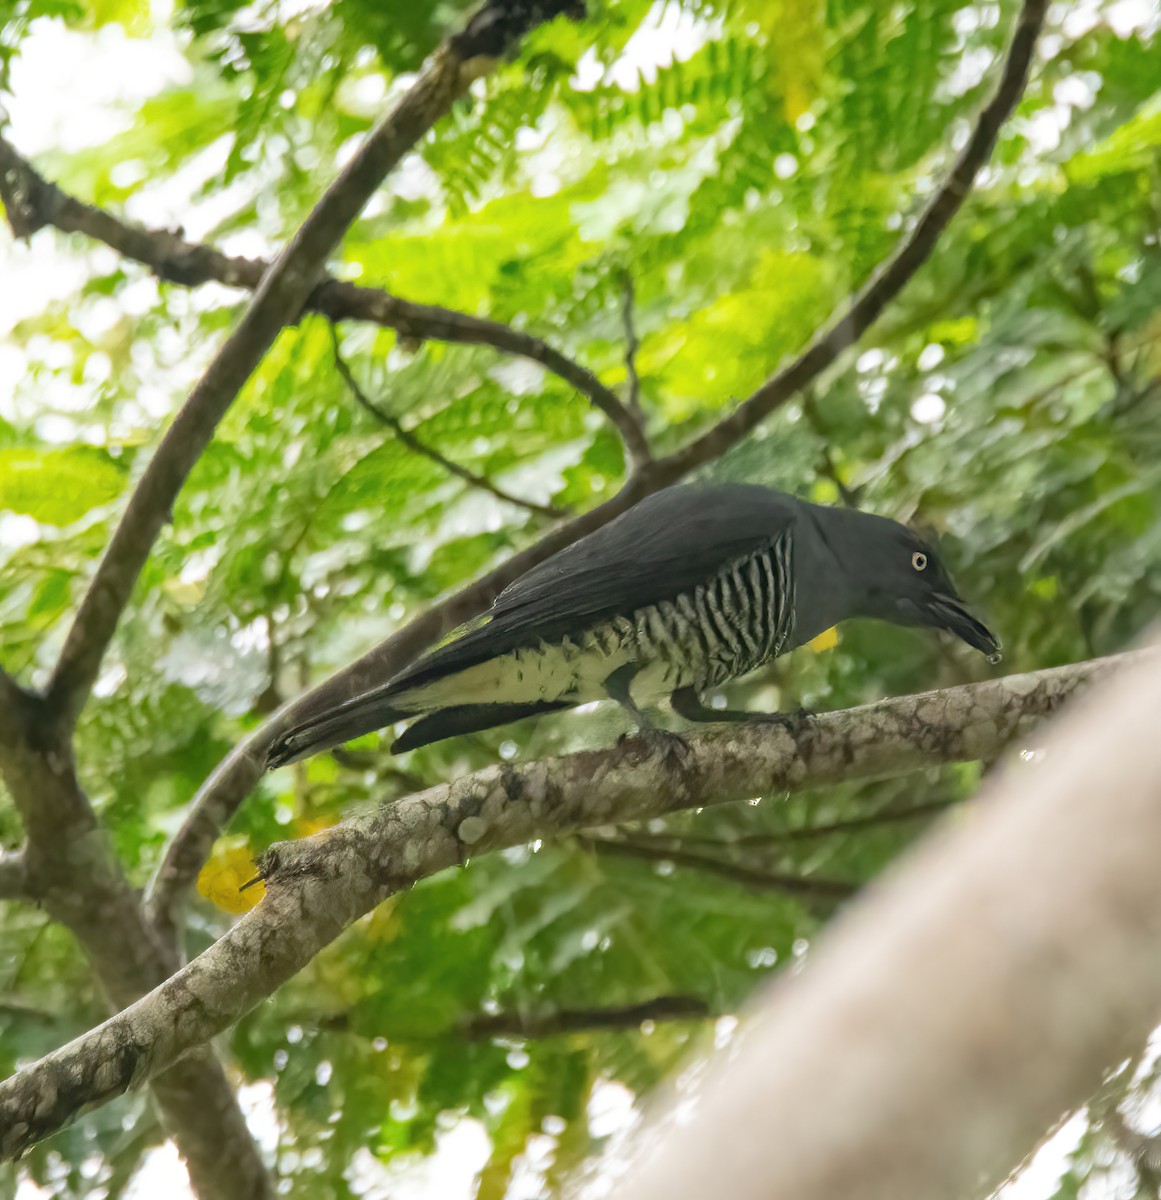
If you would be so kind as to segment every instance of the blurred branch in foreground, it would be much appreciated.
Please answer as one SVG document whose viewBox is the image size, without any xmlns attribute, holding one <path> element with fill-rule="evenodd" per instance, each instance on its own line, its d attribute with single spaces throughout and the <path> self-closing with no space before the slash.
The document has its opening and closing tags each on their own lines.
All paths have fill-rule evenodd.
<svg viewBox="0 0 1161 1200">
<path fill-rule="evenodd" d="M 667 1116 L 641 1139 L 642 1160 L 618 1186 L 639 1200 L 694 1200 L 714 1191 L 742 1200 L 781 1195 L 816 1200 L 842 1195 L 877 1200 L 909 1196 L 948 1200 L 986 1193 L 1062 1111 L 1079 1104 L 1099 1086 L 1102 1074 L 1143 1043 L 1161 1014 L 1161 879 L 1154 850 L 1161 838 L 1161 744 L 1154 733 L 1161 686 L 1156 659 L 1148 656 L 1103 682 L 1042 738 L 1035 765 L 1011 764 L 980 799 L 971 821 L 943 826 L 813 946 L 807 971 L 780 977 L 751 1015 L 729 1059 L 710 1070 L 696 1096 L 682 1096 L 682 1108 L 696 1104 L 698 1137 Z M 776 1143 L 760 1134 L 771 1127 L 781 1131 Z"/>
</svg>

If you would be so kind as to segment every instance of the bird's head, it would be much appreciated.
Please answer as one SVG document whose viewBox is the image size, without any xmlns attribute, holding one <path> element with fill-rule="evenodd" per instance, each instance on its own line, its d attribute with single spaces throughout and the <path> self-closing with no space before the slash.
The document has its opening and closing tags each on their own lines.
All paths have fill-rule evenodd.
<svg viewBox="0 0 1161 1200">
<path fill-rule="evenodd" d="M 952 583 L 935 546 L 913 530 L 889 519 L 861 514 L 859 537 L 851 548 L 860 562 L 856 577 L 862 584 L 864 614 L 903 625 L 931 627 L 950 632 L 995 662 L 1000 660 L 1000 641 L 984 624 L 971 614 Z"/>
</svg>

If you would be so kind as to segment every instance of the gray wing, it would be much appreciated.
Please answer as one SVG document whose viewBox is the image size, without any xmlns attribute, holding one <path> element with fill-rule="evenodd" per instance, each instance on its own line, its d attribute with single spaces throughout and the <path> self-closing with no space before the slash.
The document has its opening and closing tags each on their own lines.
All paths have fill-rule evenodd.
<svg viewBox="0 0 1161 1200">
<path fill-rule="evenodd" d="M 752 553 L 791 531 L 800 502 L 783 493 L 752 485 L 686 486 L 665 489 L 643 500 L 626 513 L 520 577 L 497 597 L 489 620 L 423 658 L 387 685 L 392 694 L 419 686 L 497 656 L 537 644 L 576 636 L 604 620 L 680 595 L 713 577 L 726 563 Z"/>
</svg>

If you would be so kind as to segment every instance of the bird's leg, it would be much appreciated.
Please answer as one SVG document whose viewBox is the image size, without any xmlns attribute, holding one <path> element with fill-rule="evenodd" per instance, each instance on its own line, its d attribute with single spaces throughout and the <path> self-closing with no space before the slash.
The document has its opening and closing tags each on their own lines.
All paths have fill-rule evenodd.
<svg viewBox="0 0 1161 1200">
<path fill-rule="evenodd" d="M 740 722 L 779 724 L 793 734 L 798 734 L 815 714 L 801 707 L 791 713 L 775 712 L 754 712 L 738 709 L 713 709 L 703 703 L 696 688 L 687 686 L 675 690 L 671 695 L 671 704 L 674 711 L 685 720 L 696 723 L 715 723 Z"/>
<path fill-rule="evenodd" d="M 630 662 L 616 669 L 603 683 L 608 696 L 619 703 L 632 717 L 636 724 L 639 738 L 646 743 L 649 752 L 658 755 L 665 761 L 676 765 L 687 759 L 691 748 L 681 735 L 658 727 L 638 708 L 631 695 L 630 686 L 639 669 L 638 665 Z M 628 735 L 622 735 L 617 745 L 622 754 L 630 755 Z"/>
</svg>

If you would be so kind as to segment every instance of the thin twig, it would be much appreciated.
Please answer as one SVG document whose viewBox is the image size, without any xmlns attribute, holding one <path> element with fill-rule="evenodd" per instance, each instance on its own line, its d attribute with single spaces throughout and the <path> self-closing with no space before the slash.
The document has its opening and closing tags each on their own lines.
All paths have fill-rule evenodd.
<svg viewBox="0 0 1161 1200">
<path fill-rule="evenodd" d="M 675 482 L 731 447 L 777 406 L 818 377 L 863 332 L 928 257 L 934 241 L 963 202 L 995 140 L 999 127 L 1015 107 L 1025 84 L 1036 36 L 1043 21 L 1046 0 L 1026 0 L 994 97 L 981 113 L 964 151 L 911 234 L 846 309 L 845 314 L 824 331 L 796 361 L 776 375 L 733 414 L 673 456 L 643 464 L 616 496 L 544 537 L 480 579 L 449 597 L 296 701 L 232 751 L 198 793 L 185 823 L 171 844 L 150 890 L 154 914 L 163 928 L 174 928 L 181 896 L 190 888 L 220 827 L 227 822 L 260 778 L 267 748 L 289 724 L 377 684 L 403 668 L 413 657 L 456 625 L 484 611 L 501 588 L 538 563 L 621 514 L 643 496 Z M 376 302 L 389 308 L 403 302 L 377 294 Z M 374 319 L 370 306 L 368 312 L 341 314 Z M 336 295 L 352 286 L 336 283 Z"/>
<path fill-rule="evenodd" d="M 486 1039 L 498 1037 L 514 1037 L 524 1039 L 544 1038 L 564 1034 L 639 1028 L 645 1022 L 665 1022 L 700 1020 L 711 1016 L 710 1005 L 700 997 L 685 995 L 657 996 L 639 1003 L 613 1007 L 530 1012 L 516 1010 L 476 1015 L 462 1022 L 458 1029 L 461 1035 L 469 1039 Z"/>
<path fill-rule="evenodd" d="M 832 903 L 850 898 L 858 890 L 857 885 L 845 881 L 773 871 L 758 871 L 738 863 L 670 846 L 658 847 L 646 841 L 618 838 L 581 838 L 578 843 L 597 854 L 634 858 L 659 863 L 665 862 L 713 874 L 751 890 L 785 895 L 811 901 Z"/>
<path fill-rule="evenodd" d="M 712 1015 L 710 1007 L 702 998 L 689 995 L 665 995 L 637 1003 L 618 1006 L 566 1009 L 514 1010 L 473 1014 L 459 1021 L 449 1033 L 472 1042 L 499 1038 L 536 1039 L 571 1034 L 637 1029 L 645 1022 L 673 1022 L 702 1020 Z M 295 1018 L 296 1022 L 332 1032 L 372 1035 L 380 1033 L 393 1041 L 430 1040 L 410 1038 L 406 1032 L 393 1029 L 369 1030 L 363 1027 L 356 1028 L 349 1011 L 330 1014 L 304 1013 Z"/>
<path fill-rule="evenodd" d="M 640 345 L 634 322 L 634 312 L 635 292 L 632 277 L 626 270 L 623 279 L 623 290 L 622 313 L 626 341 L 625 360 L 628 389 L 627 407 L 641 419 L 641 411 L 640 381 L 636 366 L 636 358 Z"/>
<path fill-rule="evenodd" d="M 715 838 L 677 833 L 650 835 L 634 834 L 634 841 L 664 847 L 675 843 L 682 846 L 694 845 L 726 851 L 741 849 L 764 848 L 820 839 L 839 833 L 851 832 L 934 816 L 963 802 L 958 800 L 935 800 L 915 804 L 905 808 L 889 809 L 864 816 L 776 832 L 758 833 L 733 839 Z"/>
<path fill-rule="evenodd" d="M 47 690 L 50 704 L 65 723 L 75 720 L 96 678 L 102 661 L 139 574 L 184 482 L 212 436 L 217 425 L 282 328 L 299 317 L 336 245 L 385 177 L 469 86 L 477 66 L 516 43 L 529 26 L 575 6 L 562 0 L 514 9 L 485 3 L 469 21 L 464 31 L 447 39 L 429 59 L 416 80 L 362 144 L 287 245 L 262 276 L 250 304 L 173 421 L 131 497 L 77 613 Z M 0 179 L 10 191 L 15 185 L 10 161 L 0 164 Z"/>
<path fill-rule="evenodd" d="M 570 515 L 567 510 L 522 499 L 497 486 L 485 477 L 457 464 L 423 441 L 412 431 L 406 429 L 398 418 L 372 400 L 360 386 L 343 357 L 336 327 L 332 323 L 331 330 L 335 365 L 346 386 L 359 404 L 377 420 L 391 430 L 397 439 L 410 450 L 434 462 L 450 474 L 504 502 L 542 516 L 557 519 Z"/>
<path fill-rule="evenodd" d="M 801 395 L 802 414 L 804 418 L 820 441 L 820 473 L 834 485 L 843 504 L 849 508 L 859 508 L 858 490 L 849 487 L 843 480 L 833 459 L 830 448 L 832 437 L 831 432 L 827 429 L 819 410 L 812 388 L 804 388 Z"/>
<path fill-rule="evenodd" d="M 83 234 L 150 268 L 158 278 L 191 288 L 211 281 L 254 292 L 271 265 L 264 260 L 225 255 L 212 246 L 188 241 L 180 232 L 140 227 L 77 199 L 45 179 L 0 135 L 0 192 L 14 235 L 26 237 L 48 224 L 63 232 Z M 629 459 L 635 466 L 650 460 L 650 450 L 640 421 L 595 374 L 542 339 L 505 324 L 442 307 L 409 302 L 380 289 L 347 283 L 325 274 L 304 303 L 304 307 L 333 321 L 357 319 L 394 329 L 404 338 L 490 347 L 537 363 L 572 386 L 604 414 L 623 439 Z"/>
</svg>

